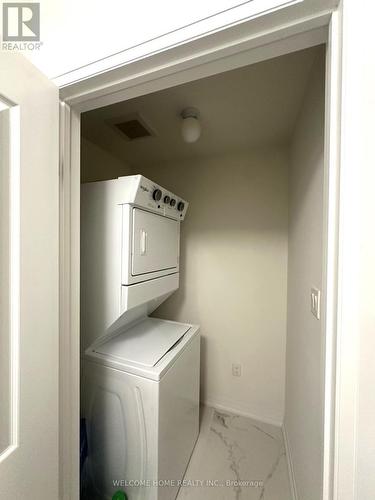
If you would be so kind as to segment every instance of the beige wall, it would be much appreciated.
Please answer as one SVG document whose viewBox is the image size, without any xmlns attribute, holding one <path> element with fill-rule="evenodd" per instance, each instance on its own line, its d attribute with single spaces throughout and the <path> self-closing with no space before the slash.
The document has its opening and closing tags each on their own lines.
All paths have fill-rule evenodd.
<svg viewBox="0 0 375 500">
<path fill-rule="evenodd" d="M 280 424 L 283 420 L 286 377 L 286 396 L 285 423 L 295 464 L 297 484 L 301 492 L 310 492 L 306 499 L 313 498 L 321 484 L 322 406 L 322 353 L 321 325 L 310 313 L 309 295 L 311 286 L 321 287 L 322 271 L 322 216 L 324 68 L 322 64 L 315 68 L 294 135 L 292 149 L 270 147 L 260 150 L 144 167 L 140 170 L 135 170 L 84 138 L 82 146 L 83 181 L 114 178 L 121 175 L 141 173 L 181 195 L 191 202 L 186 221 L 182 225 L 180 289 L 155 312 L 160 317 L 201 324 L 202 329 L 202 401 Z M 242 363 L 242 377 L 232 377 L 232 363 Z M 288 170 L 290 161 L 289 226 L 289 263 L 288 258 Z M 288 296 L 288 345 L 286 353 L 287 292 Z"/>
<path fill-rule="evenodd" d="M 122 175 L 129 175 L 131 172 L 129 166 L 102 148 L 83 137 L 81 139 L 81 178 L 82 182 L 88 182 L 104 180 L 116 178 Z"/>
<path fill-rule="evenodd" d="M 342 181 L 341 202 L 342 233 L 341 244 L 341 263 L 342 278 L 340 303 L 341 311 L 339 337 L 342 342 L 338 368 L 345 373 L 340 378 L 340 415 L 337 422 L 340 451 L 338 458 L 340 465 L 338 494 L 343 498 L 352 496 L 360 500 L 373 500 L 375 489 L 375 393 L 374 389 L 375 371 L 374 355 L 375 349 L 375 318 L 374 295 L 375 271 L 375 235 L 374 228 L 375 198 L 374 194 L 375 176 L 374 120 L 375 110 L 375 70 L 374 65 L 375 41 L 373 23 L 375 12 L 375 3 L 362 0 L 355 2 L 343 2 L 344 27 L 343 32 L 343 55 L 345 67 L 341 156 L 341 177 Z"/>
<path fill-rule="evenodd" d="M 324 342 L 322 328 L 322 321 L 318 321 L 310 312 L 310 287 L 322 288 L 323 219 L 324 131 L 324 58 L 319 58 L 313 68 L 308 89 L 297 124 L 292 144 L 289 183 L 289 237 L 288 260 L 288 310 L 287 333 L 286 374 L 286 402 L 285 423 L 293 464 L 297 491 L 299 500 L 315 500 L 321 497 L 322 481 L 323 433 L 323 352 Z"/>
<path fill-rule="evenodd" d="M 156 316 L 201 324 L 202 348 L 201 370 L 202 400 L 281 424 L 284 411 L 285 348 L 286 326 L 287 216 L 287 155 L 285 150 L 269 148 L 267 150 L 144 168 L 141 173 L 182 196 L 191 203 L 186 220 L 182 225 L 181 264 L 181 285 L 179 290 L 156 311 Z M 242 363 L 242 374 L 240 378 L 232 376 L 232 363 Z"/>
<path fill-rule="evenodd" d="M 113 178 L 122 175 L 141 173 L 185 198 L 191 203 L 186 220 L 182 225 L 181 256 L 181 288 L 156 311 L 156 316 L 200 324 L 202 328 L 201 396 L 204 401 L 276 423 L 281 424 L 284 412 L 285 349 L 286 333 L 287 209 L 288 154 L 286 149 L 274 148 L 178 163 L 145 167 L 140 171 L 133 170 L 103 149 L 83 138 L 82 143 L 82 178 L 84 182 Z M 242 363 L 242 376 L 238 378 L 232 375 L 232 363 Z"/>
</svg>

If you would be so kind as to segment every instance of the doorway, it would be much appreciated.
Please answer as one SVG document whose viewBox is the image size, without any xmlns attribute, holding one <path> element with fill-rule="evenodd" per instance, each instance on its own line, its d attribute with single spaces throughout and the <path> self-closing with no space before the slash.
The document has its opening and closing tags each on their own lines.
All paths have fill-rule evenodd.
<svg viewBox="0 0 375 500">
<path fill-rule="evenodd" d="M 82 114 L 81 177 L 83 184 L 141 174 L 190 201 L 189 215 L 182 225 L 180 289 L 152 314 L 156 317 L 200 325 L 202 338 L 201 376 L 202 428 L 220 432 L 215 426 L 222 421 L 232 430 L 224 439 L 233 449 L 233 467 L 239 475 L 237 462 L 247 463 L 248 473 L 263 495 L 284 490 L 286 500 L 291 494 L 287 486 L 318 497 L 323 488 L 323 469 L 324 345 L 325 292 L 323 288 L 324 246 L 324 178 L 325 45 L 313 47 L 86 112 Z M 210 433 L 201 437 L 191 463 L 192 470 L 200 463 L 200 481 L 213 479 L 201 463 L 218 461 L 216 470 L 225 471 L 226 450 L 211 452 L 201 444 L 211 442 Z M 268 449 L 267 439 L 256 448 L 257 436 L 252 436 L 246 449 L 238 445 L 236 418 L 243 430 L 255 427 L 274 439 L 262 470 L 251 470 L 251 461 Z M 192 104 L 198 110 L 202 129 L 201 138 L 194 144 L 184 142 L 181 136 L 181 112 Z M 139 122 L 147 133 L 132 139 L 128 123 Z M 89 261 L 86 232 L 82 227 L 83 261 Z M 311 292 L 318 291 L 317 311 L 311 312 Z M 89 339 L 82 340 L 84 350 L 94 341 L 91 327 Z M 226 480 L 245 480 L 228 472 Z M 86 308 L 82 312 L 82 327 L 85 332 Z M 209 489 L 202 489 L 200 494 L 207 497 Z M 272 480 L 267 478 L 273 468 Z M 242 464 L 241 475 L 247 468 Z"/>
<path fill-rule="evenodd" d="M 99 103 L 98 102 L 96 103 L 98 106 L 99 108 Z M 77 175 L 77 172 L 75 172 L 75 175 Z M 75 182 L 77 179 L 76 177 Z"/>
</svg>

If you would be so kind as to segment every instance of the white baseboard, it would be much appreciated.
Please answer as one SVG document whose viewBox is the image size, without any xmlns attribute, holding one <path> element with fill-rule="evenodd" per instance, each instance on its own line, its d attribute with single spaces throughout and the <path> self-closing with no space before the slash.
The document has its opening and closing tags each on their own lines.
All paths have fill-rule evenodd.
<svg viewBox="0 0 375 500">
<path fill-rule="evenodd" d="M 238 415 L 251 418 L 258 421 L 280 427 L 282 426 L 282 421 L 272 417 L 265 416 L 260 414 L 253 413 L 246 408 L 240 407 L 236 405 L 231 402 L 225 402 L 213 399 L 207 399 L 200 402 L 203 403 L 202 404 L 213 407 L 219 410 L 224 411 Z"/>
<path fill-rule="evenodd" d="M 285 425 L 285 421 L 282 425 L 282 432 L 283 434 L 286 451 L 287 464 L 291 490 L 292 498 L 292 500 L 298 500 L 296 485 L 295 476 L 293 467 L 293 463 L 291 449 L 287 431 Z"/>
</svg>

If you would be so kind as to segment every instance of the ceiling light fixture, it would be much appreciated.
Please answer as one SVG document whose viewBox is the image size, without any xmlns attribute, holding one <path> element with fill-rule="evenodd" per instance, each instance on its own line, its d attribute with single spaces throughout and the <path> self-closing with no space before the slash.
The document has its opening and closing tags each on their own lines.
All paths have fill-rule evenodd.
<svg viewBox="0 0 375 500">
<path fill-rule="evenodd" d="M 186 143 L 193 143 L 197 141 L 200 137 L 201 133 L 201 125 L 199 119 L 200 115 L 198 109 L 190 107 L 185 109 L 181 112 L 182 124 L 181 131 L 183 139 Z"/>
</svg>

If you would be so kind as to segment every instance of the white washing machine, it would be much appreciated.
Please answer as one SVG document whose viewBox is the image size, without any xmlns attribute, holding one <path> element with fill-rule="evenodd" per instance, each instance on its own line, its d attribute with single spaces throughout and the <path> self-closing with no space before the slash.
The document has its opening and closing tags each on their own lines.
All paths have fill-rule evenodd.
<svg viewBox="0 0 375 500">
<path fill-rule="evenodd" d="M 200 347 L 199 330 L 196 326 L 152 318 L 144 318 L 126 331 L 96 344 L 88 350 L 84 363 L 83 396 L 82 406 L 88 422 L 88 436 L 89 448 L 87 470 L 90 487 L 89 500 L 110 500 L 117 490 L 124 490 L 130 500 L 173 500 L 176 496 L 199 431 L 199 353 Z"/>
<path fill-rule="evenodd" d="M 198 435 L 199 427 L 199 330 L 197 326 L 153 318 L 148 316 L 179 287 L 180 225 L 186 214 L 188 203 L 180 197 L 140 175 L 135 175 L 107 181 L 87 184 L 82 187 L 81 208 L 81 320 L 82 358 L 81 413 L 86 422 L 88 453 L 84 468 L 87 481 L 84 486 L 88 488 L 87 500 L 111 500 L 114 493 L 119 490 L 126 491 L 129 500 L 174 500 Z"/>
</svg>

